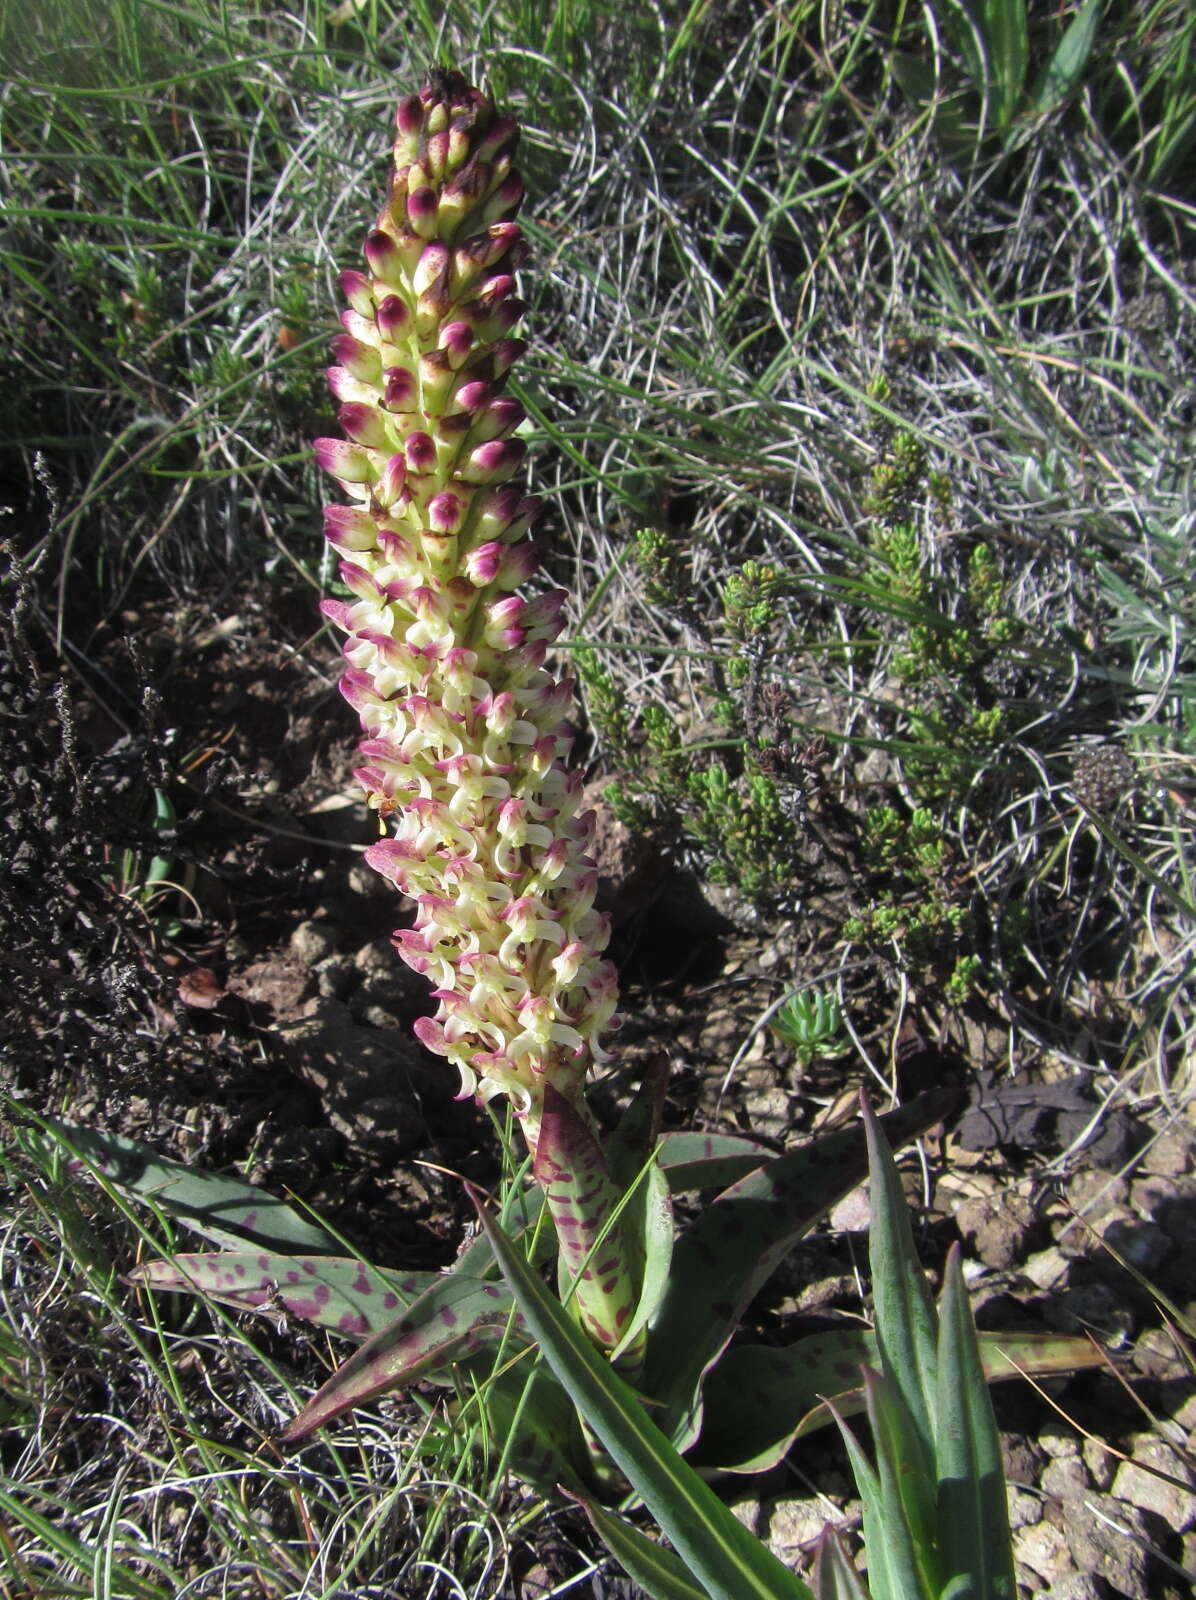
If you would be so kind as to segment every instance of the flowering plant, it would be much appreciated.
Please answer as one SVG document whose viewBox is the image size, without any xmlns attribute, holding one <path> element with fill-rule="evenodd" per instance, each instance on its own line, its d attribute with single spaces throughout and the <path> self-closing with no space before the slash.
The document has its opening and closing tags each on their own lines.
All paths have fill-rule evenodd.
<svg viewBox="0 0 1196 1600">
<path fill-rule="evenodd" d="M 954 1097 L 941 1093 L 781 1154 L 745 1136 L 661 1131 L 666 1066 L 653 1062 L 617 1129 L 603 1140 L 584 1099 L 590 1070 L 603 1065 L 618 998 L 605 918 L 593 909 L 597 880 L 566 714 L 574 687 L 545 664 L 562 626 L 564 594 L 518 595 L 537 564 L 529 532 L 541 505 L 511 484 L 525 454 L 522 407 L 505 390 L 522 346 L 514 275 L 527 251 L 516 217 L 524 186 L 513 164 L 517 127 L 457 72 L 441 71 L 399 106 L 391 191 L 364 248 L 367 270 L 341 274 L 347 302 L 330 377 L 345 437 L 318 440 L 317 457 L 347 497 L 325 514 L 349 599 L 326 600 L 324 613 L 345 634 L 342 688 L 364 727 L 359 779 L 384 831 L 366 859 L 411 901 L 415 920 L 394 936 L 399 956 L 431 981 L 438 1012 L 416 1026 L 423 1043 L 458 1069 L 462 1095 L 508 1098 L 530 1152 L 533 1186 L 511 1188 L 499 1220 L 478 1201 L 485 1228 L 447 1273 L 392 1273 L 346 1256 L 326 1230 L 236 1180 L 189 1172 L 110 1137 L 75 1129 L 64 1135 L 101 1176 L 148 1197 L 222 1248 L 142 1263 L 134 1278 L 157 1289 L 197 1289 L 244 1310 L 279 1304 L 360 1344 L 281 1436 L 293 1444 L 358 1404 L 420 1380 L 470 1376 L 516 1471 L 539 1489 L 571 1493 L 639 1583 L 660 1596 L 795 1596 L 809 1593 L 719 1502 L 700 1473 L 762 1471 L 810 1428 L 867 1407 L 877 1443 L 876 1469 L 851 1445 L 864 1499 L 874 1595 L 1013 1594 L 1007 1542 L 1000 1539 L 1003 1485 L 985 1379 L 1024 1367 L 1055 1371 L 1090 1359 L 1077 1341 L 975 1338 L 955 1264 L 938 1315 L 923 1288 L 882 1130 L 901 1143 L 945 1115 Z M 878 1329 L 817 1336 L 782 1350 L 730 1345 L 744 1311 L 786 1253 L 871 1168 Z M 644 1500 L 675 1547 L 674 1555 L 606 1508 L 631 1494 Z M 859 1581 L 832 1538 L 818 1565 L 821 1594 L 859 1593 Z M 675 1237 L 671 1196 L 705 1189 L 717 1198 Z M 538 1270 L 556 1257 L 559 1297 L 548 1294 Z"/>
</svg>

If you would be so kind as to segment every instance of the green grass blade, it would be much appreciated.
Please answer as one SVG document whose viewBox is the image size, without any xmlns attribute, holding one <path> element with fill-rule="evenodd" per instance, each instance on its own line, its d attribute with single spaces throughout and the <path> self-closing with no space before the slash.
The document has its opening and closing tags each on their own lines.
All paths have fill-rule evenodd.
<svg viewBox="0 0 1196 1600">
<path fill-rule="evenodd" d="M 968 1595 L 971 1600 L 1012 1600 L 1016 1593 L 1004 1474 L 997 1430 L 962 1275 L 958 1245 L 949 1255 L 939 1310 L 938 1392 L 936 1425 L 939 1549 L 946 1590 Z M 951 1589 L 963 1579 L 958 1592 Z"/>
<path fill-rule="evenodd" d="M 94 1567 L 95 1551 L 93 1547 L 82 1542 L 67 1529 L 44 1517 L 0 1486 L 0 1512 L 5 1513 L 14 1527 L 24 1527 L 37 1534 L 47 1547 L 55 1552 L 66 1566 L 76 1567 L 81 1573 L 91 1573 Z M 110 1576 L 124 1585 L 122 1592 L 131 1600 L 165 1600 L 172 1589 L 142 1578 L 122 1563 L 113 1562 L 110 1569 Z M 86 1592 L 81 1583 L 78 1593 Z"/>
<path fill-rule="evenodd" d="M 652 1422 L 634 1391 L 619 1378 L 508 1242 L 474 1193 L 479 1215 L 531 1333 L 544 1356 L 586 1420 L 712 1600 L 808 1600 L 810 1590 L 743 1527 L 709 1487 L 677 1453 Z"/>
<path fill-rule="evenodd" d="M 1101 0 L 1087 0 L 1074 17 L 1039 76 L 1031 92 L 1031 107 L 1037 114 L 1049 111 L 1070 95 L 1083 79 L 1095 43 L 1101 12 Z"/>
<path fill-rule="evenodd" d="M 875 1328 L 883 1372 L 899 1389 L 921 1440 L 927 1471 L 933 1459 L 933 1422 L 936 1385 L 937 1331 L 934 1307 L 915 1251 L 907 1206 L 894 1160 L 879 1123 L 865 1097 L 861 1097 L 868 1142 L 872 1217 L 869 1240 L 869 1256 L 873 1283 Z"/>
<path fill-rule="evenodd" d="M 991 71 L 997 87 L 995 118 L 998 128 L 1007 127 L 1017 112 L 1024 88 L 1029 59 L 1029 43 L 1026 0 L 986 0 L 982 14 Z"/>
<path fill-rule="evenodd" d="M 696 1583 L 684 1564 L 675 1553 L 649 1538 L 633 1525 L 588 1499 L 576 1496 L 603 1542 L 638 1586 L 655 1600 L 709 1600 L 707 1592 Z"/>
<path fill-rule="evenodd" d="M 820 1537 L 816 1550 L 814 1572 L 814 1589 L 817 1600 L 869 1600 L 868 1592 L 855 1569 L 849 1560 L 837 1531 L 828 1524 Z"/>
</svg>

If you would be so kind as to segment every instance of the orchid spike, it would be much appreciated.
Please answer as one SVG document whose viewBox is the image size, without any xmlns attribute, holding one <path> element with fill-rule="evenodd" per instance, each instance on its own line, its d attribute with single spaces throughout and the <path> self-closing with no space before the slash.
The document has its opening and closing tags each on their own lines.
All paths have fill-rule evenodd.
<svg viewBox="0 0 1196 1600">
<path fill-rule="evenodd" d="M 598 875 L 588 853 L 593 816 L 578 812 L 582 774 L 567 767 L 574 735 L 564 717 L 574 686 L 544 669 L 546 651 L 562 629 L 563 591 L 526 599 L 513 592 L 536 570 L 535 550 L 526 533 L 541 504 L 510 484 L 527 448 L 517 436 L 525 412 L 504 390 L 509 370 L 525 346 L 510 333 L 523 311 L 513 276 L 528 252 L 516 216 L 524 189 L 513 160 L 518 128 L 458 72 L 439 70 L 422 92 L 399 104 L 390 195 L 365 245 L 366 271 L 346 271 L 339 280 L 348 301 L 329 376 L 345 438 L 316 441 L 317 459 L 343 488 L 348 503 L 328 507 L 325 526 L 351 599 L 325 601 L 324 614 L 347 634 L 342 689 L 366 732 L 358 777 L 389 833 L 366 852 L 367 861 L 416 904 L 415 925 L 394 935 L 401 959 L 431 980 L 439 1011 L 415 1026 L 422 1043 L 460 1068 L 463 1095 L 510 1096 L 534 1153 L 546 1084 L 576 1105 L 591 1065 L 606 1060 L 601 1036 L 617 1023 L 615 969 L 603 958 L 608 920 L 592 908 Z"/>
</svg>

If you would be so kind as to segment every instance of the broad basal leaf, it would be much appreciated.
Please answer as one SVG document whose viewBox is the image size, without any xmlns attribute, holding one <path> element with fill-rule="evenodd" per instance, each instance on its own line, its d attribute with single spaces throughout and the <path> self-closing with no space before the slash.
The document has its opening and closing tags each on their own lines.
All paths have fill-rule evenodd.
<svg viewBox="0 0 1196 1600">
<path fill-rule="evenodd" d="M 783 1348 L 741 1344 L 728 1350 L 707 1376 L 703 1389 L 704 1411 L 702 1436 L 689 1455 L 696 1467 L 755 1474 L 777 1464 L 796 1440 L 831 1423 L 832 1416 L 819 1397 L 833 1398 L 840 1415 L 851 1416 L 863 1409 L 860 1365 L 879 1365 L 880 1353 L 874 1331 L 861 1327 L 814 1334 Z M 1038 1377 L 1054 1376 L 1099 1365 L 1103 1359 L 1088 1340 L 1063 1335 L 988 1331 L 978 1334 L 982 1366 L 988 1383 L 1014 1378 L 1023 1373 Z"/>
<path fill-rule="evenodd" d="M 867 1145 L 862 1125 L 819 1138 L 761 1167 L 716 1198 L 676 1243 L 667 1290 L 649 1339 L 643 1388 L 663 1405 L 662 1425 L 679 1448 L 685 1449 L 700 1432 L 700 1379 L 728 1342 L 751 1299 L 795 1243 L 843 1196 L 863 1180 L 867 1170 Z M 903 1144 L 948 1114 L 960 1101 L 955 1091 L 936 1091 L 887 1114 L 881 1123 L 894 1143 Z"/>
<path fill-rule="evenodd" d="M 241 1249 L 251 1246 L 267 1251 L 343 1255 L 344 1246 L 316 1222 L 303 1216 L 279 1199 L 237 1177 L 210 1173 L 167 1159 L 146 1145 L 115 1135 L 48 1117 L 37 1120 L 77 1157 L 81 1168 L 91 1165 L 105 1179 L 134 1198 L 152 1203 L 168 1216 L 215 1243 Z"/>
<path fill-rule="evenodd" d="M 279 1436 L 284 1443 L 295 1443 L 349 1410 L 440 1371 L 511 1329 L 513 1337 L 520 1332 L 521 1320 L 505 1285 L 448 1274 L 442 1275 L 408 1306 L 391 1326 L 369 1339 L 337 1371 Z M 526 1338 L 517 1338 L 516 1346 L 526 1343 Z"/>
<path fill-rule="evenodd" d="M 256 1311 L 281 1307 L 293 1315 L 352 1339 L 365 1339 L 393 1325 L 396 1316 L 435 1283 L 442 1281 L 442 1274 L 424 1272 L 405 1274 L 381 1270 L 351 1258 L 283 1256 L 257 1252 L 227 1252 L 177 1255 L 168 1260 L 155 1260 L 140 1264 L 129 1273 L 127 1280 L 160 1291 L 201 1292 L 239 1310 Z"/>
</svg>

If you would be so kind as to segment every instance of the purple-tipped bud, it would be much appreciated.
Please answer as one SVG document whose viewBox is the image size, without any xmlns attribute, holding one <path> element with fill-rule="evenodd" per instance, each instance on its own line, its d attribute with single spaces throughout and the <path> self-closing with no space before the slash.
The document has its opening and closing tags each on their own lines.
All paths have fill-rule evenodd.
<svg viewBox="0 0 1196 1600">
<path fill-rule="evenodd" d="M 406 368 L 390 367 L 384 372 L 384 385 L 383 402 L 388 410 L 398 413 L 408 413 L 414 410 L 418 388 L 415 375 Z"/>
<path fill-rule="evenodd" d="M 432 531 L 441 535 L 455 535 L 459 530 L 465 518 L 469 502 L 464 496 L 450 491 L 444 491 L 430 498 L 427 508 L 428 524 Z"/>
<path fill-rule="evenodd" d="M 430 240 L 437 233 L 438 203 L 435 191 L 429 187 L 421 187 L 408 194 L 406 202 L 406 212 L 411 231 L 421 238 Z"/>
<path fill-rule="evenodd" d="M 419 94 L 411 94 L 400 100 L 396 113 L 396 125 L 398 132 L 406 138 L 417 137 L 424 123 L 424 107 Z"/>
<path fill-rule="evenodd" d="M 461 367 L 474 344 L 474 334 L 468 323 L 461 321 L 447 323 L 440 331 L 441 346 L 451 366 L 456 370 Z"/>
<path fill-rule="evenodd" d="M 375 278 L 388 287 L 398 288 L 403 285 L 403 262 L 395 240 L 386 232 L 376 229 L 367 236 L 364 247 L 365 256 Z"/>
<path fill-rule="evenodd" d="M 489 541 L 470 552 L 465 562 L 467 575 L 478 588 L 494 584 L 501 589 L 514 589 L 531 577 L 537 568 L 538 559 L 535 547 L 530 540 L 513 546 L 497 541 Z"/>
<path fill-rule="evenodd" d="M 377 350 L 348 334 L 339 334 L 332 339 L 331 346 L 336 360 L 352 377 L 366 384 L 377 384 L 381 377 L 381 359 Z"/>
<path fill-rule="evenodd" d="M 320 468 L 345 484 L 371 482 L 375 475 L 374 465 L 367 452 L 358 446 L 340 439 L 319 438 L 312 442 L 317 462 Z"/>
<path fill-rule="evenodd" d="M 380 512 L 386 512 L 392 509 L 405 498 L 406 486 L 407 462 L 401 452 L 395 452 L 387 460 L 378 481 L 373 490 L 373 503 Z"/>
<path fill-rule="evenodd" d="M 391 442 L 381 415 L 374 407 L 356 402 L 351 402 L 342 406 L 338 413 L 338 421 L 345 434 L 353 441 L 374 450 L 386 450 L 391 448 Z"/>
<path fill-rule="evenodd" d="M 520 207 L 524 194 L 524 186 L 522 178 L 518 172 L 512 171 L 502 181 L 485 202 L 480 213 L 480 220 L 485 224 L 490 225 L 512 219 Z"/>
<path fill-rule="evenodd" d="M 471 414 L 477 411 L 490 400 L 492 392 L 490 384 L 474 380 L 466 383 L 458 388 L 454 397 L 457 404 L 464 411 Z"/>
<path fill-rule="evenodd" d="M 435 442 L 427 432 L 420 430 L 408 435 L 405 445 L 407 466 L 410 471 L 417 474 L 431 472 L 438 462 Z"/>
<path fill-rule="evenodd" d="M 482 233 L 472 236 L 453 252 L 454 279 L 459 291 L 467 290 L 486 273 L 512 251 L 521 238 L 519 225 L 512 222 L 499 222 L 491 225 Z"/>
<path fill-rule="evenodd" d="M 518 402 L 508 397 L 500 397 L 489 402 L 475 419 L 471 429 L 471 438 L 478 443 L 506 438 L 526 420 L 526 412 Z"/>
<path fill-rule="evenodd" d="M 496 378 L 502 377 L 527 350 L 527 341 L 520 339 L 509 338 L 500 340 L 495 344 L 491 357 Z"/>
<path fill-rule="evenodd" d="M 339 400 L 346 401 L 365 400 L 373 395 L 374 387 L 355 378 L 343 367 L 326 368 L 326 377 L 333 395 Z"/>
<path fill-rule="evenodd" d="M 412 286 L 417 295 L 423 295 L 446 280 L 451 261 L 450 253 L 445 245 L 437 241 L 432 241 L 424 247 L 412 277 Z"/>
<path fill-rule="evenodd" d="M 423 156 L 423 163 L 433 178 L 442 180 L 446 176 L 450 145 L 448 128 L 446 128 L 433 134 L 427 139 Z"/>
<path fill-rule="evenodd" d="M 324 508 L 324 534 L 329 543 L 343 551 L 365 551 L 375 548 L 377 529 L 372 517 L 361 508 L 342 505 L 329 505 Z"/>
<path fill-rule="evenodd" d="M 376 320 L 378 330 L 384 340 L 392 343 L 407 330 L 410 322 L 410 311 L 406 303 L 397 295 L 388 295 L 377 305 Z"/>
<path fill-rule="evenodd" d="M 375 338 L 375 322 L 373 317 L 362 316 L 353 309 L 346 309 L 340 313 L 340 322 L 345 332 L 359 342 L 371 347 Z"/>
<path fill-rule="evenodd" d="M 360 315 L 367 318 L 373 315 L 375 307 L 372 286 L 363 273 L 354 269 L 346 269 L 339 274 L 338 281 L 342 292 L 354 311 Z"/>
<path fill-rule="evenodd" d="M 496 160 L 500 153 L 512 154 L 518 139 L 519 127 L 516 118 L 510 115 L 502 115 L 494 118 L 485 134 L 478 140 L 475 147 L 478 159 L 491 162 Z"/>
<path fill-rule="evenodd" d="M 495 439 L 482 444 L 470 452 L 468 458 L 458 469 L 458 475 L 463 482 L 474 484 L 485 484 L 503 482 L 517 470 L 526 455 L 527 447 L 522 441 L 511 439 Z"/>
<path fill-rule="evenodd" d="M 426 415 L 437 415 L 442 412 L 448 401 L 456 376 L 446 354 L 438 348 L 425 354 L 420 361 L 421 396 L 423 408 Z"/>
</svg>

